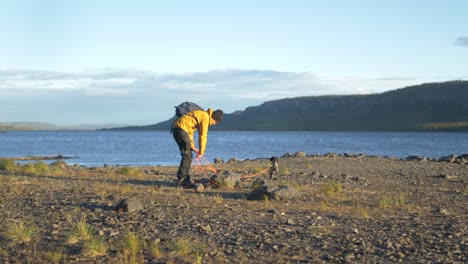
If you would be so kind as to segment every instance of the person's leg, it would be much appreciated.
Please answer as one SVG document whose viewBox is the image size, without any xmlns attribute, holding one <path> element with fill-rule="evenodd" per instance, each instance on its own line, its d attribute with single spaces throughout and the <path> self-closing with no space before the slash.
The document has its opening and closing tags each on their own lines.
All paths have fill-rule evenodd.
<svg viewBox="0 0 468 264">
<path fill-rule="evenodd" d="M 180 185 L 183 180 L 189 180 L 190 178 L 189 172 L 192 161 L 192 157 L 190 140 L 188 134 L 184 130 L 180 129 L 174 129 L 173 136 L 177 144 L 178 144 L 181 155 L 181 159 L 177 175 L 178 184 Z"/>
</svg>

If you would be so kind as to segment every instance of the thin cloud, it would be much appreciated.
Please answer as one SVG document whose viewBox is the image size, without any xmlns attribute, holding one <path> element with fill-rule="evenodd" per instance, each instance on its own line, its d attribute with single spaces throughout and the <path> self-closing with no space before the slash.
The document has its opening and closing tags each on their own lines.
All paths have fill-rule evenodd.
<svg viewBox="0 0 468 264">
<path fill-rule="evenodd" d="M 124 91 L 127 87 L 126 85 L 131 83 L 143 76 L 147 76 L 145 72 L 129 71 L 91 71 L 74 73 L 49 71 L 31 70 L 0 70 L 0 90 L 3 94 L 10 93 L 11 96 L 28 95 L 26 96 L 41 94 L 41 93 L 58 92 L 67 93 L 77 91 L 81 91 L 88 96 L 104 96 L 102 95 L 124 96 L 128 95 L 129 91 Z M 22 91 L 18 95 L 17 91 Z"/>
<path fill-rule="evenodd" d="M 416 79 L 412 77 L 396 76 L 391 76 L 387 77 L 384 77 L 375 79 L 378 81 L 405 81 L 412 80 Z"/>
<path fill-rule="evenodd" d="M 186 73 L 166 73 L 162 74 L 148 71 L 111 69 L 77 72 L 64 72 L 25 70 L 0 70 L 0 100 L 2 116 L 9 116 L 18 120 L 27 120 L 31 118 L 30 112 L 41 111 L 43 120 L 38 121 L 55 123 L 73 122 L 132 123 L 133 118 L 140 124 L 149 124 L 169 119 L 174 113 L 173 106 L 183 101 L 194 101 L 204 107 L 212 107 L 221 108 L 229 113 L 268 101 L 292 97 L 309 96 L 377 93 L 429 81 L 397 76 L 377 78 L 339 77 L 330 77 L 318 76 L 311 72 L 286 72 L 267 70 L 249 70 L 231 69 Z M 57 112 L 61 113 L 62 120 L 55 121 Z M 84 104 L 89 111 L 83 109 Z"/>
<path fill-rule="evenodd" d="M 468 37 L 458 37 L 455 41 L 454 45 L 462 46 L 464 47 L 468 47 Z"/>
</svg>

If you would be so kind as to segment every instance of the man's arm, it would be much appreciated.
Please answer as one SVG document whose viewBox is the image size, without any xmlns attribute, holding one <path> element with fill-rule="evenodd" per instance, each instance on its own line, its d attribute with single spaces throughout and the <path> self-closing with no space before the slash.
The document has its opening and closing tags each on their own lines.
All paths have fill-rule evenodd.
<svg viewBox="0 0 468 264">
<path fill-rule="evenodd" d="M 197 157 L 201 156 L 204 154 L 207 140 L 208 129 L 210 118 L 210 117 L 207 112 L 206 115 L 203 116 L 199 122 L 198 134 L 199 146 L 199 152 Z"/>
</svg>

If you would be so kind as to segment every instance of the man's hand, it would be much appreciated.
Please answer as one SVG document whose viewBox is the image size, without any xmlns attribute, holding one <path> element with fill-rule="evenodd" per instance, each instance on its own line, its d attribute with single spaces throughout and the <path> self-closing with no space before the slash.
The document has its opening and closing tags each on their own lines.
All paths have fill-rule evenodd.
<svg viewBox="0 0 468 264">
<path fill-rule="evenodd" d="M 198 149 L 194 147 L 193 146 L 192 151 L 194 151 L 198 156 L 199 152 L 199 149 Z"/>
</svg>

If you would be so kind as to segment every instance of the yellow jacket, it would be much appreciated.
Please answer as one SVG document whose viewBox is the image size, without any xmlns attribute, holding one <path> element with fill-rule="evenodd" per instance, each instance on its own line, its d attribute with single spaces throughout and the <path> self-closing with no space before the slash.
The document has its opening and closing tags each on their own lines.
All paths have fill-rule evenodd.
<svg viewBox="0 0 468 264">
<path fill-rule="evenodd" d="M 213 110 L 209 107 L 207 111 L 201 110 L 195 110 L 184 115 L 180 117 L 173 122 L 173 128 L 179 128 L 185 131 L 189 136 L 191 143 L 191 149 L 195 148 L 193 137 L 193 133 L 198 129 L 198 143 L 199 147 L 200 155 L 203 155 L 204 153 L 207 140 L 207 136 L 210 120 Z"/>
</svg>

